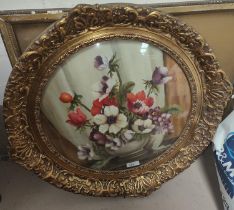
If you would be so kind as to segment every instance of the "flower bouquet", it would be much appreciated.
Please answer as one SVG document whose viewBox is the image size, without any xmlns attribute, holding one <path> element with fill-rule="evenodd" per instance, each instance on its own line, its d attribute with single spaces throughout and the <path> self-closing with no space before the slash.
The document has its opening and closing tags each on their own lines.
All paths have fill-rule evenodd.
<svg viewBox="0 0 234 210">
<path fill-rule="evenodd" d="M 78 145 L 78 159 L 83 160 L 96 162 L 95 168 L 101 168 L 112 159 L 115 157 L 134 152 L 140 148 L 142 149 L 145 144 L 153 135 L 160 134 L 164 135 L 173 131 L 173 125 L 171 119 L 171 113 L 176 108 L 165 108 L 154 106 L 154 98 L 150 96 L 153 94 L 157 96 L 159 86 L 168 82 L 171 78 L 168 74 L 168 69 L 165 67 L 155 67 L 151 80 L 143 80 L 146 89 L 134 93 L 133 90 L 135 84 L 131 81 L 124 83 L 121 78 L 119 70 L 119 62 L 115 53 L 109 61 L 106 57 L 96 56 L 94 63 L 94 67 L 100 71 L 108 68 L 108 73 L 101 77 L 100 81 L 94 85 L 94 92 L 95 96 L 91 108 L 87 106 L 82 102 L 83 96 L 78 93 L 71 94 L 66 92 L 61 93 L 60 98 L 61 102 L 69 104 L 68 117 L 66 122 L 75 127 L 81 132 L 85 130 L 89 132 L 89 143 L 85 145 Z M 88 117 L 82 110 L 86 110 L 91 114 Z"/>
</svg>

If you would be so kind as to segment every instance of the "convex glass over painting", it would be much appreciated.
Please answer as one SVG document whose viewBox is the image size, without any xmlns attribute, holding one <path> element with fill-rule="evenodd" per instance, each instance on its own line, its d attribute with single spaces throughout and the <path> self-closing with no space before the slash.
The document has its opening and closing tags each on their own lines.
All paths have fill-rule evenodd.
<svg viewBox="0 0 234 210">
<path fill-rule="evenodd" d="M 90 168 L 112 170 L 129 168 L 132 162 L 139 165 L 158 156 L 175 142 L 185 126 L 191 103 L 190 89 L 185 75 L 175 60 L 158 48 L 144 42 L 127 40 L 115 40 L 97 43 L 84 49 L 68 58 L 65 63 L 61 65 L 50 79 L 42 98 L 42 110 L 51 125 L 51 129 L 57 130 L 59 135 L 51 139 L 55 147 L 63 151 L 64 155 L 82 165 Z"/>
</svg>

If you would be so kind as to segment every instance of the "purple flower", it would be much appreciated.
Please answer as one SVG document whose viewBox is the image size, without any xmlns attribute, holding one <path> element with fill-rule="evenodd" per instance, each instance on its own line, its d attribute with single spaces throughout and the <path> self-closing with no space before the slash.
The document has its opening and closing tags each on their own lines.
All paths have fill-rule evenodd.
<svg viewBox="0 0 234 210">
<path fill-rule="evenodd" d="M 116 82 L 115 80 L 107 76 L 103 76 L 101 80 L 97 83 L 96 83 L 92 86 L 93 92 L 95 97 L 100 99 L 101 100 L 108 96 L 110 92 L 111 92 L 113 87 L 115 86 Z"/>
<path fill-rule="evenodd" d="M 107 68 L 109 64 L 108 59 L 105 57 L 103 57 L 99 55 L 95 57 L 94 63 L 94 67 L 99 70 L 103 70 Z"/>
<path fill-rule="evenodd" d="M 155 126 L 154 131 L 157 133 L 162 133 L 167 134 L 165 133 L 173 132 L 174 127 L 173 126 L 171 119 L 171 116 L 173 116 L 169 113 L 164 113 L 160 111 L 160 107 L 157 107 L 153 109 L 150 109 L 149 113 L 148 118 L 152 120 L 152 121 Z"/>
<path fill-rule="evenodd" d="M 160 128 L 162 133 L 167 133 L 172 132 L 174 127 L 173 126 L 171 119 L 171 114 L 167 113 L 163 113 L 161 116 L 161 117 L 158 118 L 159 128 L 159 130 Z"/>
<path fill-rule="evenodd" d="M 152 109 L 150 109 L 148 114 L 148 118 L 152 120 L 153 122 L 158 120 L 158 119 L 161 115 L 162 113 L 160 107 L 158 107 L 160 106 L 156 107 Z"/>
<path fill-rule="evenodd" d="M 155 69 L 152 75 L 152 84 L 155 85 L 164 84 L 168 82 L 168 81 L 172 79 L 172 77 L 170 76 L 168 76 L 168 71 L 167 67 L 155 67 Z"/>
<path fill-rule="evenodd" d="M 108 140 L 106 136 L 100 132 L 94 129 L 93 129 L 90 134 L 89 139 L 95 142 L 100 145 L 105 145 L 105 144 Z"/>
<path fill-rule="evenodd" d="M 78 149 L 77 154 L 79 159 L 82 160 L 92 160 L 95 154 L 91 145 L 87 144 L 88 145 L 82 145 L 78 146 Z"/>
</svg>

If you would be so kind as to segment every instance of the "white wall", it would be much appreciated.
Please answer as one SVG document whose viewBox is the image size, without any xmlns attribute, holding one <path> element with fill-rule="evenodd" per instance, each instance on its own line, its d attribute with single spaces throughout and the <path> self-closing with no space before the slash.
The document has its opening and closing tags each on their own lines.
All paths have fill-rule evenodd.
<svg viewBox="0 0 234 210">
<path fill-rule="evenodd" d="M 4 94 L 5 87 L 10 73 L 12 68 L 10 62 L 8 58 L 7 52 L 6 52 L 4 44 L 1 35 L 0 37 L 0 105 L 2 105 L 2 102 Z"/>
</svg>

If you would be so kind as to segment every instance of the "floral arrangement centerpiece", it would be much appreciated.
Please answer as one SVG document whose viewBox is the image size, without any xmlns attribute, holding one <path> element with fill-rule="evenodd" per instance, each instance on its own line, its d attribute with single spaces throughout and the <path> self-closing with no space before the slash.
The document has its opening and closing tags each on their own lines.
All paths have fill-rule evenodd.
<svg viewBox="0 0 234 210">
<path fill-rule="evenodd" d="M 140 142 L 158 133 L 165 134 L 173 131 L 173 125 L 171 119 L 171 109 L 154 106 L 154 98 L 150 96 L 153 94 L 157 96 L 159 86 L 168 82 L 171 78 L 168 74 L 168 69 L 165 67 L 155 67 L 151 80 L 143 80 L 146 89 L 136 92 L 132 92 L 135 85 L 132 81 L 123 83 L 119 70 L 119 62 L 115 53 L 109 61 L 106 57 L 98 56 L 95 57 L 94 67 L 99 70 L 109 69 L 108 73 L 101 77 L 100 81 L 94 85 L 94 89 L 95 97 L 90 108 L 82 102 L 83 96 L 78 93 L 71 94 L 66 92 L 61 93 L 60 100 L 64 103 L 69 103 L 68 118 L 66 122 L 75 127 L 81 132 L 88 129 L 90 142 L 85 145 L 79 145 L 77 154 L 80 160 L 93 161 L 98 161 L 95 167 L 101 168 L 110 160 L 118 155 L 118 152 L 132 142 L 136 141 Z M 81 110 L 86 110 L 90 113 L 89 117 Z"/>
</svg>

